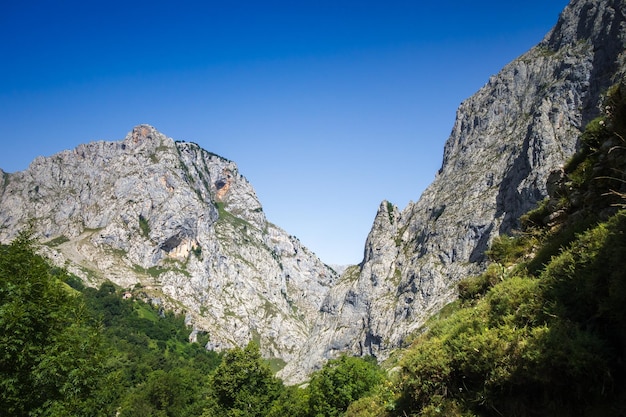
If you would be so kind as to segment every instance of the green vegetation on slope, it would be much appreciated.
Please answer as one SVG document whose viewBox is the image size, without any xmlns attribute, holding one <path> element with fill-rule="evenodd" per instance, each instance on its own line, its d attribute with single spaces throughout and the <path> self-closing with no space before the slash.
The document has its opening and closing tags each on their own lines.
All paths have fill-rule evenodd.
<svg viewBox="0 0 626 417">
<path fill-rule="evenodd" d="M 447 415 L 526 416 L 616 415 L 625 382 L 623 363 L 625 345 L 623 307 L 626 303 L 625 252 L 626 213 L 621 212 L 609 220 L 585 232 L 557 256 L 553 258 L 538 276 L 524 274 L 522 269 L 513 270 L 480 297 L 466 291 L 462 295 L 465 302 L 456 314 L 435 324 L 430 330 L 403 358 L 400 382 L 402 409 L 421 415 L 434 415 L 442 409 Z"/>
<path fill-rule="evenodd" d="M 141 300 L 141 288 L 134 290 L 132 297 L 108 281 L 96 289 L 85 287 L 80 280 L 35 254 L 33 242 L 23 233 L 10 246 L 0 246 L 0 415 L 21 416 L 160 416 L 174 417 L 213 416 L 337 416 L 342 414 L 351 402 L 368 393 L 383 377 L 375 362 L 359 358 L 344 357 L 330 362 L 314 376 L 311 385 L 305 388 L 287 387 L 273 375 L 269 363 L 261 358 L 258 346 L 253 341 L 245 348 L 235 348 L 222 355 L 207 351 L 199 343 L 188 343 L 189 331 L 182 317 Z M 207 336 L 199 338 L 206 342 Z"/>
<path fill-rule="evenodd" d="M 32 252 L 30 237 L 23 233 L 9 246 L 0 246 L 0 415 L 13 416 L 34 416 L 89 415 L 90 410 L 103 407 L 107 400 L 98 393 L 98 382 L 103 372 L 102 363 L 105 353 L 98 329 L 90 325 L 84 306 L 59 279 L 57 270 L 50 268 L 46 261 Z"/>
<path fill-rule="evenodd" d="M 218 366 L 221 358 L 216 353 L 206 351 L 200 344 L 188 342 L 189 331 L 183 322 L 183 318 L 136 299 L 123 299 L 121 291 L 107 281 L 98 289 L 84 287 L 80 281 L 59 268 L 52 267 L 41 257 L 34 253 L 33 244 L 26 234 L 21 234 L 11 245 L 0 247 L 0 415 L 26 416 L 199 416 L 204 409 L 208 374 Z"/>
</svg>

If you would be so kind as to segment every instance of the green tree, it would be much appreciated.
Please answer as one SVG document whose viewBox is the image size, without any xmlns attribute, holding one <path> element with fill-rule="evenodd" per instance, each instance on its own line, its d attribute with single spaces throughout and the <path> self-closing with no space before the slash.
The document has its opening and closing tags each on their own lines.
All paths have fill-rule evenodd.
<svg viewBox="0 0 626 417">
<path fill-rule="evenodd" d="M 8 246 L 0 246 L 0 415 L 15 416 L 38 415 L 97 415 L 104 413 L 105 407 L 98 403 L 100 396 L 92 394 L 102 376 L 102 363 L 103 350 L 97 329 L 89 325 L 84 306 L 71 288 L 59 280 L 59 276 L 67 273 L 53 269 L 42 257 L 34 253 L 32 241 L 28 233 L 22 233 Z"/>
<path fill-rule="evenodd" d="M 144 383 L 136 387 L 131 394 L 126 397 L 119 411 L 119 417 L 126 417 L 155 416 L 180 417 L 199 416 L 202 412 L 205 405 L 202 392 L 198 388 L 202 386 L 199 381 L 204 377 L 200 373 L 186 367 L 167 372 L 159 370 L 152 372 Z"/>
<path fill-rule="evenodd" d="M 308 389 L 291 386 L 286 386 L 280 396 L 272 405 L 267 417 L 282 417 L 286 416 L 293 417 L 309 417 L 310 413 L 309 408 L 309 404 Z"/>
<path fill-rule="evenodd" d="M 235 348 L 225 354 L 221 363 L 209 380 L 209 388 L 208 407 L 204 414 L 205 417 L 263 416 L 267 415 L 273 403 L 279 396 L 283 388 L 281 381 L 274 377 L 271 370 L 261 357 L 258 345 L 251 341 L 245 349 Z"/>
<path fill-rule="evenodd" d="M 322 369 L 313 374 L 309 387 L 310 393 L 309 401 L 311 414 L 316 417 L 332 417 L 342 415 L 351 403 L 369 393 L 372 389 L 383 381 L 383 375 L 375 361 L 356 357 L 349 357 L 344 355 L 337 359 L 328 361 Z"/>
</svg>

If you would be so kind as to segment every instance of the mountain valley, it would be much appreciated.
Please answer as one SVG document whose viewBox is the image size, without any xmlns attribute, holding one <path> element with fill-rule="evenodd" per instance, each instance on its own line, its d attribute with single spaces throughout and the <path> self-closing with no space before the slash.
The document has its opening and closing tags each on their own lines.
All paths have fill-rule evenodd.
<svg viewBox="0 0 626 417">
<path fill-rule="evenodd" d="M 253 188 L 235 164 L 192 143 L 173 140 L 149 125 L 137 125 L 123 140 L 92 142 L 51 156 L 36 158 L 25 171 L 13 173 L 0 172 L 0 243 L 7 244 L 29 227 L 40 243 L 38 252 L 94 288 L 109 280 L 129 293 L 144 293 L 147 301 L 183 315 L 193 338 L 207 334 L 206 348 L 220 353 L 256 341 L 264 358 L 272 360 L 280 378 L 290 385 L 302 383 L 329 361 L 346 354 L 388 361 L 400 349 L 405 348 L 430 318 L 459 297 L 459 282 L 485 272 L 491 262 L 487 254 L 494 241 L 521 228 L 520 218 L 548 197 L 568 161 L 577 154 L 583 129 L 600 114 L 610 88 L 626 79 L 626 5 L 618 0 L 574 0 L 565 8 L 553 30 L 535 47 L 502 69 L 459 107 L 437 177 L 416 202 L 402 209 L 385 200 L 381 203 L 364 246 L 364 260 L 339 272 L 324 263 L 296 238 L 268 220 Z"/>
</svg>

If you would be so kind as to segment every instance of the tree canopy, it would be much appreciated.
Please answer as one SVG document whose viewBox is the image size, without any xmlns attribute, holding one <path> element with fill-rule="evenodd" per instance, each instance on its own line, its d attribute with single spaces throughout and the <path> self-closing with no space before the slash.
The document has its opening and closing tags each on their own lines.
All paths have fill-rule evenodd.
<svg viewBox="0 0 626 417">
<path fill-rule="evenodd" d="M 8 246 L 0 247 L 0 414 L 15 416 L 38 415 L 98 415 L 98 398 L 92 394 L 96 382 L 101 376 L 103 351 L 98 329 L 89 324 L 84 304 L 62 280 L 64 272 L 50 267 L 44 259 L 34 253 L 29 235 L 23 232 Z"/>
</svg>

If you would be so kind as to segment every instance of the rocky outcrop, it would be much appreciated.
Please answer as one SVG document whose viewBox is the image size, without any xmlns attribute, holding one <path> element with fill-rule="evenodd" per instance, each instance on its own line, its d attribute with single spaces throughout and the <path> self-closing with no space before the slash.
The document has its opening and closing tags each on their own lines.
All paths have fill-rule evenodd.
<svg viewBox="0 0 626 417">
<path fill-rule="evenodd" d="M 258 340 L 265 355 L 288 363 L 308 337 L 316 315 L 337 275 L 294 237 L 267 221 L 253 188 L 239 172 L 236 164 L 204 150 L 192 143 L 175 142 L 145 124 L 133 129 L 124 140 L 116 142 L 93 142 L 47 158 L 39 157 L 25 171 L 12 174 L 3 173 L 0 191 L 0 241 L 8 242 L 29 223 L 43 244 L 41 249 L 56 262 L 94 285 L 107 278 L 125 288 L 137 288 L 170 307 L 187 313 L 196 329 L 208 331 L 210 337 L 209 348 L 218 349 L 244 344 L 253 339 Z"/>
<path fill-rule="evenodd" d="M 313 369 L 340 350 L 386 358 L 412 332 L 419 328 L 430 314 L 454 298 L 458 280 L 481 271 L 485 266 L 485 251 L 492 239 L 500 233 L 507 233 L 516 227 L 518 217 L 547 196 L 546 183 L 551 171 L 559 167 L 574 153 L 580 131 L 588 121 L 597 115 L 602 93 L 625 75 L 626 4 L 617 0 L 574 0 L 563 11 L 555 27 L 540 44 L 508 65 L 473 96 L 461 104 L 450 136 L 445 146 L 442 165 L 435 179 L 419 199 L 400 212 L 386 201 L 381 205 L 366 243 L 364 258 L 358 271 L 349 271 L 331 291 L 324 302 L 315 330 L 298 360 Z M 281 373 L 289 380 L 297 380 L 301 371 L 295 366 L 289 366 Z"/>
</svg>

